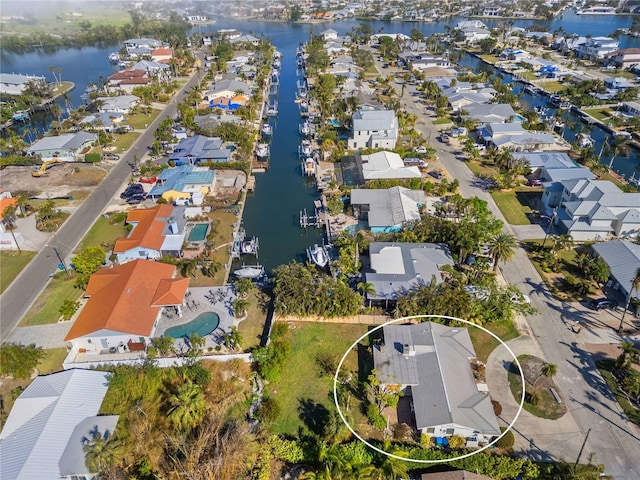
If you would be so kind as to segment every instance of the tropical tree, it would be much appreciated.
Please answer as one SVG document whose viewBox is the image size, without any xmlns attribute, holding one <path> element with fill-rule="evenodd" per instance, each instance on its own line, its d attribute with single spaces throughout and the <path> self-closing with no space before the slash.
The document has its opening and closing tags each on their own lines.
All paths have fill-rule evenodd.
<svg viewBox="0 0 640 480">
<path fill-rule="evenodd" d="M 168 399 L 169 408 L 167 412 L 168 418 L 177 429 L 184 431 L 188 431 L 194 428 L 202 419 L 205 413 L 205 399 L 202 389 L 199 385 L 195 384 L 188 378 L 183 384 L 178 387 L 176 392 L 170 395 Z"/>
<path fill-rule="evenodd" d="M 17 218 L 16 213 L 16 205 L 9 205 L 3 210 L 1 221 L 7 230 L 9 230 L 12 236 L 14 244 L 15 244 L 18 250 L 19 254 L 21 254 L 21 250 L 14 233 L 14 229 L 16 228 L 16 222 Z"/>
<path fill-rule="evenodd" d="M 238 317 L 242 316 L 247 312 L 249 305 L 249 301 L 243 298 L 238 298 L 233 302 L 234 312 L 235 316 Z"/>
<path fill-rule="evenodd" d="M 631 281 L 631 287 L 629 293 L 627 297 L 626 304 L 622 315 L 620 324 L 618 328 L 618 332 L 622 333 L 624 325 L 624 320 L 632 298 L 634 289 L 637 295 L 640 290 L 640 269 L 639 267 Z"/>
<path fill-rule="evenodd" d="M 494 237 L 489 248 L 489 253 L 494 262 L 493 266 L 493 270 L 496 271 L 498 264 L 498 262 L 502 260 L 508 262 L 512 260 L 515 254 L 518 244 L 516 237 L 509 233 L 505 232 L 501 232 L 494 236 Z"/>
<path fill-rule="evenodd" d="M 557 372 L 557 365 L 550 363 L 546 362 L 542 367 L 541 372 L 545 377 L 550 377 L 548 378 L 555 376 Z"/>
<path fill-rule="evenodd" d="M 79 251 L 72 259 L 72 263 L 78 275 L 76 283 L 79 288 L 85 288 L 89 281 L 90 276 L 101 268 L 105 261 L 105 250 L 100 246 L 88 246 Z"/>
<path fill-rule="evenodd" d="M 255 287 L 251 279 L 245 278 L 238 278 L 234 283 L 234 288 L 240 297 L 246 298 L 248 295 Z"/>
<path fill-rule="evenodd" d="M 108 467 L 114 464 L 121 456 L 123 452 L 123 445 L 109 430 L 102 433 L 95 427 L 90 433 L 90 438 L 83 437 L 83 450 L 85 454 L 85 462 L 90 471 L 96 473 L 102 473 Z"/>
<path fill-rule="evenodd" d="M 375 295 L 376 291 L 373 284 L 370 282 L 359 282 L 357 285 L 357 289 L 361 294 L 364 298 Z"/>
<path fill-rule="evenodd" d="M 0 346 L 0 375 L 10 375 L 16 378 L 28 378 L 34 368 L 35 369 L 45 356 L 45 352 L 41 347 L 37 347 L 35 344 L 25 345 L 14 343 L 5 343 Z"/>
</svg>

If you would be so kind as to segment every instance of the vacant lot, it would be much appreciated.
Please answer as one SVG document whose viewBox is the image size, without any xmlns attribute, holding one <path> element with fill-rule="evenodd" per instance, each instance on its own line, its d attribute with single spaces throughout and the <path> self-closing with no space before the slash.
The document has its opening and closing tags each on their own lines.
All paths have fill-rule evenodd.
<svg viewBox="0 0 640 480">
<path fill-rule="evenodd" d="M 527 225 L 531 224 L 530 215 L 538 211 L 537 207 L 541 195 L 539 191 L 517 189 L 513 191 L 496 191 L 492 192 L 492 196 L 508 223 L 512 225 Z"/>
<path fill-rule="evenodd" d="M 35 256 L 36 252 L 22 251 L 22 253 L 14 252 L 0 252 L 0 293 L 4 291 L 17 276 L 21 271 L 31 260 Z"/>
<path fill-rule="evenodd" d="M 74 273 L 70 271 L 70 277 L 63 272 L 57 273 L 49 282 L 20 322 L 19 326 L 29 326 L 56 323 L 60 317 L 59 310 L 65 300 L 69 300 L 76 301 L 82 295 L 82 291 L 75 287 L 75 277 Z"/>
</svg>

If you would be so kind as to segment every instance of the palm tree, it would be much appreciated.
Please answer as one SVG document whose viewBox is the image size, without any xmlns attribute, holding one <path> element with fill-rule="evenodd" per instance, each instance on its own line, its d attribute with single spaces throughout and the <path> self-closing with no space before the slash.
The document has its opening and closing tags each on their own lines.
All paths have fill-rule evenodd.
<svg viewBox="0 0 640 480">
<path fill-rule="evenodd" d="M 542 367 L 541 373 L 545 376 L 550 378 L 551 377 L 555 376 L 557 372 L 557 365 L 550 363 L 546 362 Z"/>
<path fill-rule="evenodd" d="M 21 250 L 19 245 L 17 241 L 13 230 L 15 229 L 16 225 L 16 205 L 8 205 L 2 213 L 2 217 L 1 221 L 5 228 L 10 231 L 14 242 L 18 250 L 19 254 L 21 254 Z"/>
<path fill-rule="evenodd" d="M 234 312 L 236 316 L 237 317 L 241 316 L 245 314 L 249 306 L 249 301 L 243 298 L 238 298 L 233 302 Z"/>
<path fill-rule="evenodd" d="M 499 261 L 503 260 L 507 262 L 511 261 L 515 255 L 515 251 L 518 246 L 518 243 L 516 237 L 509 233 L 505 232 L 501 232 L 494 237 L 489 249 L 489 253 L 494 262 L 493 267 L 493 271 L 496 271 Z"/>
<path fill-rule="evenodd" d="M 631 288 L 629 292 L 624 310 L 622 315 L 620 324 L 618 328 L 618 332 L 622 333 L 623 329 L 625 316 L 630 304 L 634 290 L 635 290 L 636 294 L 640 291 L 640 269 L 639 267 L 631 281 Z"/>
<path fill-rule="evenodd" d="M 106 467 L 114 464 L 117 459 L 121 456 L 123 444 L 115 438 L 108 430 L 103 434 L 95 427 L 90 433 L 90 438 L 83 438 L 83 450 L 85 454 L 85 459 L 87 466 L 91 472 L 102 473 Z"/>
<path fill-rule="evenodd" d="M 168 411 L 168 418 L 176 428 L 187 431 L 196 426 L 203 417 L 205 412 L 205 401 L 203 392 L 201 387 L 188 379 L 186 382 L 179 386 L 176 393 L 169 396 L 168 401 L 170 407 Z"/>
<path fill-rule="evenodd" d="M 376 291 L 373 284 L 370 282 L 359 282 L 357 285 L 357 289 L 361 294 L 364 298 L 375 295 Z M 371 302 L 369 299 L 369 304 L 371 304 Z"/>
</svg>

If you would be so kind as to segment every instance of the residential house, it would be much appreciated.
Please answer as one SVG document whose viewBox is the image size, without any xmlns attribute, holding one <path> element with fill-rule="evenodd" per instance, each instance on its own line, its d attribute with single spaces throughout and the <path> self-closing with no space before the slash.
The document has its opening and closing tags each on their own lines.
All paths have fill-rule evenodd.
<svg viewBox="0 0 640 480">
<path fill-rule="evenodd" d="M 89 114 L 80 121 L 80 125 L 93 128 L 99 130 L 112 131 L 116 129 L 120 123 L 124 122 L 124 115 L 120 113 L 104 113 L 96 112 L 98 113 Z"/>
<path fill-rule="evenodd" d="M 17 398 L 0 433 L 0 477 L 4 480 L 34 479 L 43 480 L 88 480 L 98 477 L 86 466 L 84 449 L 87 440 L 97 433 L 104 435 L 114 434 L 119 416 L 115 415 L 99 415 L 100 407 L 107 392 L 109 373 L 95 370 L 72 369 L 35 378 Z"/>
<path fill-rule="evenodd" d="M 136 70 L 142 70 L 148 73 L 149 76 L 154 77 L 158 77 L 162 81 L 166 81 L 170 77 L 171 71 L 170 66 L 166 63 L 154 61 L 146 60 L 140 60 L 131 67 L 131 69 Z"/>
<path fill-rule="evenodd" d="M 95 99 L 98 106 L 98 111 L 102 113 L 121 113 L 125 114 L 130 113 L 132 109 L 138 105 L 140 98 L 134 95 L 119 95 L 121 96 L 109 97 L 99 97 Z"/>
<path fill-rule="evenodd" d="M 616 50 L 605 55 L 605 60 L 608 65 L 613 65 L 619 69 L 628 69 L 640 65 L 640 48 L 628 48 Z"/>
<path fill-rule="evenodd" d="M 353 114 L 352 121 L 352 134 L 348 141 L 348 147 L 352 149 L 381 148 L 394 149 L 396 145 L 398 134 L 398 123 L 397 118 L 392 110 L 359 110 Z"/>
<path fill-rule="evenodd" d="M 403 160 L 397 153 L 388 151 L 382 151 L 367 155 L 360 155 L 360 160 L 362 175 L 365 181 L 380 179 L 401 179 L 422 178 L 421 172 L 417 166 L 406 166 Z"/>
<path fill-rule="evenodd" d="M 461 29 L 461 31 L 467 43 L 473 44 L 478 42 L 484 39 L 490 38 L 491 34 L 489 30 L 483 28 L 469 27 Z"/>
<path fill-rule="evenodd" d="M 71 343 L 72 348 L 66 362 L 74 360 L 79 353 L 94 354 L 144 350 L 154 336 L 163 308 L 170 308 L 181 316 L 181 311 L 190 278 L 175 278 L 176 266 L 165 263 L 139 259 L 109 268 L 102 268 L 91 276 L 84 295 L 87 300 L 64 340 Z"/>
<path fill-rule="evenodd" d="M 229 43 L 233 45 L 246 43 L 251 45 L 256 46 L 259 44 L 260 40 L 259 38 L 249 34 L 246 34 L 229 40 Z"/>
<path fill-rule="evenodd" d="M 219 114 L 212 114 L 206 115 L 196 115 L 194 118 L 194 122 L 202 129 L 207 131 L 211 131 L 215 128 L 222 123 L 228 123 L 240 124 L 242 121 L 242 119 L 236 115 L 232 114 L 225 113 Z"/>
<path fill-rule="evenodd" d="M 408 222 L 420 219 L 420 207 L 425 204 L 425 192 L 421 190 L 412 190 L 399 186 L 386 189 L 351 189 L 351 204 L 354 210 L 354 215 L 367 222 L 372 233 L 396 232 L 401 230 L 402 226 Z"/>
<path fill-rule="evenodd" d="M 607 285 L 621 292 L 625 299 L 631 294 L 635 298 L 640 298 L 640 292 L 635 289 L 632 291 L 632 282 L 636 274 L 640 268 L 640 245 L 623 239 L 617 239 L 609 241 L 595 244 L 592 247 L 596 256 L 602 258 L 608 266 L 610 270 L 610 281 Z"/>
<path fill-rule="evenodd" d="M 384 325 L 383 330 L 383 343 L 373 349 L 374 368 L 382 386 L 400 389 L 412 404 L 417 430 L 436 438 L 448 437 L 456 435 L 466 438 L 468 447 L 488 443 L 501 433 L 493 408 L 486 384 L 477 384 L 471 366 L 478 364 L 475 351 L 466 328 L 445 326 L 431 321 L 408 325 Z"/>
<path fill-rule="evenodd" d="M 487 123 L 503 123 L 512 121 L 516 114 L 510 104 L 473 103 L 465 106 L 461 115 L 463 119 L 472 119 L 477 121 L 482 124 Z"/>
<path fill-rule="evenodd" d="M 127 214 L 126 224 L 133 226 L 127 237 L 117 240 L 112 251 L 117 257 L 118 263 L 122 264 L 132 260 L 141 259 L 157 260 L 164 256 L 180 257 L 182 250 L 182 246 L 185 240 L 185 229 L 186 221 L 184 211 L 185 207 L 162 204 L 148 209 L 133 209 Z"/>
<path fill-rule="evenodd" d="M 636 101 L 626 101 L 628 102 L 623 102 L 624 111 L 627 112 L 632 115 L 638 117 L 640 117 L 640 102 Z"/>
<path fill-rule="evenodd" d="M 502 16 L 505 9 L 503 7 L 492 5 L 488 5 L 490 6 L 484 6 L 480 7 L 480 15 L 485 17 Z"/>
<path fill-rule="evenodd" d="M 606 55 L 618 50 L 619 46 L 619 40 L 609 37 L 601 37 L 586 37 L 584 42 L 577 45 L 574 49 L 577 57 L 580 58 L 592 60 L 597 60 L 605 58 Z"/>
<path fill-rule="evenodd" d="M 176 165 L 188 164 L 193 165 L 202 162 L 228 162 L 230 157 L 231 151 L 223 147 L 223 140 L 218 137 L 209 137 L 202 135 L 195 135 L 181 140 L 174 148 L 169 160 L 176 162 Z"/>
<path fill-rule="evenodd" d="M 77 131 L 79 132 L 63 134 L 56 136 L 47 136 L 40 139 L 33 143 L 27 150 L 27 155 L 40 155 L 43 161 L 57 158 L 63 161 L 73 162 L 78 160 L 80 155 L 90 148 L 90 146 L 99 138 L 96 134 L 83 131 Z"/>
<path fill-rule="evenodd" d="M 563 189 L 560 205 L 558 207 L 556 221 L 564 232 L 571 235 L 577 241 L 601 241 L 614 237 L 631 237 L 640 233 L 640 193 L 625 193 L 611 182 L 607 181 L 584 179 L 562 181 Z"/>
<path fill-rule="evenodd" d="M 488 145 L 497 149 L 504 148 L 517 152 L 528 151 L 566 151 L 570 150 L 570 145 L 562 139 L 556 138 L 553 134 L 545 132 L 532 131 L 524 129 L 521 124 L 517 123 L 489 123 L 480 129 L 482 140 Z"/>
<path fill-rule="evenodd" d="M 232 111 L 245 104 L 252 93 L 252 89 L 247 83 L 231 79 L 227 79 L 214 84 L 209 91 L 205 93 L 204 100 L 209 102 L 209 106 L 213 108 L 220 108 L 224 110 Z"/>
<path fill-rule="evenodd" d="M 173 50 L 169 48 L 161 47 L 162 48 L 157 48 L 150 53 L 152 61 L 160 63 L 168 63 L 173 57 Z"/>
<path fill-rule="evenodd" d="M 163 46 L 162 42 L 154 39 L 146 38 L 136 38 L 134 39 L 130 39 L 123 42 L 124 47 L 130 57 L 135 58 L 142 56 L 149 55 L 156 49 Z"/>
<path fill-rule="evenodd" d="M 323 30 L 320 34 L 324 39 L 325 41 L 332 40 L 337 40 L 338 38 L 338 32 L 330 28 L 329 29 Z"/>
<path fill-rule="evenodd" d="M 478 20 L 466 20 L 462 21 L 459 21 L 456 26 L 456 29 L 460 29 L 461 30 L 465 28 L 479 28 L 486 29 L 487 27 L 482 21 Z"/>
<path fill-rule="evenodd" d="M 446 96 L 454 113 L 463 110 L 467 110 L 467 107 L 473 105 L 488 104 L 494 99 L 495 92 L 488 91 L 482 92 L 475 90 L 459 90 L 456 88 L 443 88 L 443 95 Z"/>
<path fill-rule="evenodd" d="M 47 83 L 44 76 L 27 75 L 11 73 L 0 73 L 0 94 L 16 96 L 21 95 L 26 89 L 29 83 L 33 81 Z"/>
<path fill-rule="evenodd" d="M 329 41 L 325 46 L 327 53 L 331 56 L 345 54 L 349 53 L 350 49 L 343 44 L 342 42 L 338 41 Z"/>
<path fill-rule="evenodd" d="M 605 87 L 617 91 L 623 90 L 628 88 L 637 87 L 636 83 L 633 83 L 626 78 L 622 77 L 618 77 L 614 78 L 610 77 L 604 80 Z"/>
<path fill-rule="evenodd" d="M 366 282 L 372 284 L 375 293 L 367 294 L 368 301 L 385 302 L 394 301 L 403 296 L 410 290 L 421 285 L 427 285 L 434 281 L 440 284 L 442 280 L 440 269 L 445 265 L 454 265 L 450 251 L 445 244 L 372 242 L 369 249 L 370 268 L 363 273 Z"/>
<path fill-rule="evenodd" d="M 10 192 L 6 191 L 0 191 L 0 250 L 16 250 L 24 243 L 24 239 L 22 233 L 9 231 L 3 220 L 4 220 L 4 213 L 5 209 L 12 206 L 17 208 L 18 200 L 12 197 Z"/>
<path fill-rule="evenodd" d="M 146 70 L 139 70 L 127 69 L 115 73 L 107 79 L 106 88 L 107 92 L 111 92 L 113 89 L 117 90 L 121 90 L 129 94 L 131 94 L 134 88 L 138 86 L 146 86 L 151 82 L 151 78 Z"/>
<path fill-rule="evenodd" d="M 207 195 L 213 192 L 215 181 L 215 171 L 211 170 L 207 167 L 196 167 L 189 165 L 182 165 L 176 167 L 163 170 L 157 179 L 156 185 L 149 192 L 147 197 L 155 201 L 159 198 L 163 198 L 172 204 L 174 202 L 186 205 L 201 205 Z"/>
<path fill-rule="evenodd" d="M 415 70 L 423 70 L 429 68 L 436 67 L 449 68 L 451 64 L 447 57 L 439 55 L 434 55 L 429 52 L 404 51 L 398 55 L 398 59 Z"/>
</svg>

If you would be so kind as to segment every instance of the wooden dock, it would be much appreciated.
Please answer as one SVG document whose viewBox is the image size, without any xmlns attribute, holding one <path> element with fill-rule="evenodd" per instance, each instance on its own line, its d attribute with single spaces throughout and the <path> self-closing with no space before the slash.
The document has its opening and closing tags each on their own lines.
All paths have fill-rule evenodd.
<svg viewBox="0 0 640 480">
<path fill-rule="evenodd" d="M 247 181 L 247 185 L 246 185 L 248 193 L 249 192 L 254 192 L 255 188 L 255 176 L 252 175 L 248 177 Z"/>
</svg>

